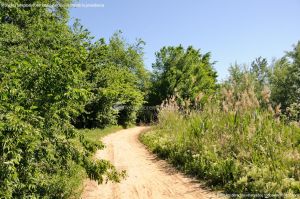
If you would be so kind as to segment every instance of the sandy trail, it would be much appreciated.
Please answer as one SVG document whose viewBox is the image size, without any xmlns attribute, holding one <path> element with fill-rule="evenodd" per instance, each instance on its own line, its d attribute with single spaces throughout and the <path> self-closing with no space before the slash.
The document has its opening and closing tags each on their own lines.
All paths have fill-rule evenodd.
<svg viewBox="0 0 300 199">
<path fill-rule="evenodd" d="M 120 170 L 126 170 L 128 177 L 120 183 L 114 184 L 110 182 L 99 185 L 94 181 L 86 180 L 82 197 L 84 199 L 156 199 L 165 199 L 169 198 L 176 199 L 201 199 L 218 198 L 215 194 L 202 188 L 199 183 L 195 182 L 172 169 L 165 161 L 159 160 L 145 149 L 144 145 L 139 142 L 138 137 L 140 133 L 149 127 L 136 127 L 130 129 L 122 130 L 107 136 L 102 140 L 107 146 L 104 150 L 96 152 L 96 157 L 109 160 Z"/>
</svg>

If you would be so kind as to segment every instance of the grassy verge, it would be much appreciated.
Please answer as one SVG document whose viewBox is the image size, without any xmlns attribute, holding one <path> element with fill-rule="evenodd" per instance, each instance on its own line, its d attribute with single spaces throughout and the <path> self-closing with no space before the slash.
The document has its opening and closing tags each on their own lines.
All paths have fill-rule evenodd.
<svg viewBox="0 0 300 199">
<path fill-rule="evenodd" d="M 79 166 L 75 166 L 71 168 L 72 172 L 72 175 L 67 183 L 66 187 L 67 187 L 72 190 L 71 192 L 73 193 L 71 197 L 69 198 L 80 198 L 80 196 L 83 190 L 83 182 L 87 177 L 87 176 L 83 168 Z M 85 139 L 95 142 L 95 141 L 99 141 L 105 136 L 115 132 L 122 129 L 122 127 L 120 126 L 111 126 L 113 127 L 108 127 L 104 129 L 87 129 L 79 130 L 80 134 L 84 135 Z M 74 141 L 75 146 L 76 146 L 81 149 L 81 145 L 78 140 L 77 142 Z"/>
<path fill-rule="evenodd" d="M 161 111 L 159 118 L 159 124 L 151 131 L 142 135 L 141 140 L 153 152 L 157 154 L 162 158 L 166 159 L 179 169 L 187 173 L 207 181 L 208 185 L 215 187 L 220 187 L 228 193 L 237 194 L 260 194 L 265 197 L 269 194 L 283 194 L 287 198 L 296 198 L 300 196 L 300 176 L 300 129 L 296 125 L 282 123 L 284 122 L 274 120 L 273 116 L 266 112 L 261 112 L 257 110 L 247 111 L 240 114 L 232 112 L 226 113 L 221 111 L 216 108 L 198 113 L 192 113 L 187 116 L 175 111 Z"/>
</svg>

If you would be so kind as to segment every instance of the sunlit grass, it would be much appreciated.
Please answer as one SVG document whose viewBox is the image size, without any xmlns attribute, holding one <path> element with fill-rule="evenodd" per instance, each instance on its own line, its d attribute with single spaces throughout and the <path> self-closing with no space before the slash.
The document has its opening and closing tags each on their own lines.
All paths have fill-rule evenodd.
<svg viewBox="0 0 300 199">
<path fill-rule="evenodd" d="M 209 104 L 207 108 L 200 112 L 192 112 L 187 115 L 177 111 L 161 110 L 159 117 L 159 124 L 150 132 L 143 135 L 141 139 L 150 149 L 161 157 L 170 161 L 171 163 L 185 172 L 206 180 L 209 185 L 213 187 L 221 187 L 228 193 L 291 194 L 291 198 L 296 198 L 296 194 L 300 194 L 300 128 L 296 125 L 287 123 L 274 118 L 274 114 L 269 111 L 256 108 L 251 108 L 241 112 L 237 111 L 230 111 L 226 112 L 220 108 L 219 104 Z"/>
</svg>

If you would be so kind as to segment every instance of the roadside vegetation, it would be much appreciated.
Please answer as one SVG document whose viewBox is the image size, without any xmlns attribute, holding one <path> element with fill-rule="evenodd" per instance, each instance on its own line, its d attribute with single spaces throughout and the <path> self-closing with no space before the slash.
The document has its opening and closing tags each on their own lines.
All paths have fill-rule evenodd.
<svg viewBox="0 0 300 199">
<path fill-rule="evenodd" d="M 211 185 L 222 187 L 229 193 L 277 193 L 300 194 L 300 134 L 299 130 L 300 110 L 300 43 L 296 43 L 293 50 L 270 64 L 263 58 L 258 58 L 249 66 L 234 65 L 230 67 L 230 76 L 226 81 L 218 83 L 214 63 L 209 53 L 205 53 L 191 46 L 163 46 L 156 54 L 156 59 L 151 72 L 146 70 L 144 64 L 144 41 L 140 39 L 133 43 L 128 43 L 122 36 L 122 32 L 118 31 L 107 40 L 102 38 L 97 40 L 77 20 L 70 27 L 69 10 L 70 0 L 60 0 L 61 7 L 55 6 L 58 0 L 2 0 L 0 7 L 0 198 L 61 198 L 80 197 L 80 186 L 83 178 L 87 177 L 100 183 L 109 180 L 119 183 L 125 176 L 124 171 L 117 171 L 109 161 L 93 159 L 95 151 L 104 147 L 99 140 L 103 135 L 113 132 L 121 127 L 106 128 L 113 126 L 128 127 L 137 123 L 156 123 L 153 132 L 144 134 L 142 139 L 151 150 L 170 161 L 184 171 L 207 180 Z M 30 3 L 53 5 L 53 9 L 42 7 L 9 7 L 4 4 L 27 4 Z"/>
<path fill-rule="evenodd" d="M 300 195 L 300 139 L 299 116 L 299 96 L 296 87 L 299 91 L 299 77 L 294 74 L 299 74 L 300 62 L 300 43 L 287 56 L 278 61 L 274 62 L 272 66 L 268 66 L 265 59 L 259 58 L 254 61 L 249 68 L 235 65 L 230 68 L 230 77 L 216 89 L 214 95 L 207 95 L 206 103 L 200 103 L 205 93 L 199 93 L 197 100 L 183 99 L 175 91 L 173 96 L 162 102 L 158 116 L 158 123 L 151 132 L 142 135 L 141 140 L 148 146 L 150 150 L 167 160 L 183 171 L 205 180 L 211 186 L 225 189 L 225 193 L 242 194 L 261 194 L 260 197 L 266 197 L 271 194 L 279 197 L 296 198 Z"/>
<path fill-rule="evenodd" d="M 143 65 L 143 41 L 138 41 L 134 44 L 127 44 L 118 31 L 107 43 L 103 38 L 95 42 L 88 31 L 76 21 L 73 26 L 69 26 L 68 6 L 72 1 L 66 0 L 59 1 L 65 6 L 60 7 L 54 6 L 52 10 L 45 7 L 11 7 L 2 5 L 9 4 L 28 4 L 28 1 L 2 0 L 0 10 L 0 155 L 0 198 L 69 198 L 74 190 L 71 179 L 82 167 L 86 176 L 101 183 L 105 180 L 119 182 L 124 176 L 123 171 L 117 171 L 109 161 L 93 159 L 94 151 L 104 148 L 102 144 L 86 137 L 76 128 L 102 128 L 118 124 L 127 126 L 135 123 L 138 110 L 144 102 L 145 83 L 148 74 Z M 57 0 L 34 0 L 29 3 L 56 5 Z M 130 105 L 131 109 L 116 109 L 113 105 Z"/>
<path fill-rule="evenodd" d="M 84 187 L 83 186 L 84 180 L 88 178 L 88 176 L 85 171 L 85 169 L 81 166 L 75 165 L 75 164 L 71 167 L 72 173 L 69 178 L 66 182 L 66 188 L 70 194 L 67 198 L 80 198 Z M 84 136 L 85 139 L 92 143 L 97 143 L 101 142 L 101 139 L 109 134 L 117 132 L 119 130 L 124 129 L 120 126 L 110 126 L 103 129 L 85 129 L 79 130 L 79 134 L 80 136 Z M 70 141 L 74 143 L 74 144 L 79 150 L 83 150 L 82 146 L 79 140 L 75 139 Z"/>
<path fill-rule="evenodd" d="M 205 109 L 200 112 L 191 111 L 188 115 L 183 114 L 178 111 L 168 110 L 174 101 L 162 108 L 159 117 L 159 124 L 149 133 L 143 134 L 142 141 L 148 146 L 150 150 L 159 155 L 159 157 L 169 160 L 175 166 L 185 172 L 206 180 L 209 185 L 220 188 L 224 188 L 227 193 L 244 194 L 249 193 L 272 194 L 300 194 L 300 170 L 299 166 L 300 156 L 300 130 L 297 124 L 286 124 L 282 121 L 274 120 L 274 113 L 267 110 L 251 109 L 245 110 L 238 112 L 232 111 L 226 112 L 216 103 L 209 104 Z"/>
</svg>

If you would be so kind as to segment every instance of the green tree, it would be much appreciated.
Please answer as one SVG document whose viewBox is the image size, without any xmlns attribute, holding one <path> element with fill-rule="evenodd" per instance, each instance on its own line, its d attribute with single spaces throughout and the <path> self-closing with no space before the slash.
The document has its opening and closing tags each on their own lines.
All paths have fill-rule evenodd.
<svg viewBox="0 0 300 199">
<path fill-rule="evenodd" d="M 274 103 L 281 104 L 283 110 L 291 119 L 300 121 L 300 43 L 299 41 L 292 51 L 286 53 L 284 57 L 278 60 L 273 64 L 272 71 L 270 79 L 272 94 L 272 100 Z"/>
<path fill-rule="evenodd" d="M 252 89 L 262 106 L 267 104 L 262 103 L 265 101 L 263 98 L 270 94 L 269 87 L 269 81 L 270 69 L 268 65 L 268 63 L 266 59 L 261 57 L 258 57 L 252 62 L 250 66 L 246 65 L 240 65 L 236 63 L 233 65 L 229 67 L 229 77 L 227 81 L 225 81 L 224 85 L 227 89 L 231 89 L 231 88 L 235 90 L 235 98 L 240 98 L 241 93 L 250 88 Z"/>
<path fill-rule="evenodd" d="M 201 93 L 206 95 L 212 94 L 217 88 L 216 84 L 216 80 L 217 74 L 213 68 L 213 64 L 210 59 L 210 53 L 202 54 L 197 50 L 190 46 L 185 50 L 181 45 L 176 47 L 163 47 L 160 51 L 156 53 L 156 61 L 153 65 L 152 88 L 152 92 L 150 95 L 150 103 L 156 105 L 160 104 L 161 102 L 172 95 L 177 94 L 179 98 L 184 99 L 189 99 L 193 101 L 198 97 Z"/>
<path fill-rule="evenodd" d="M 268 69 L 268 63 L 266 58 L 258 57 L 251 64 L 250 72 L 253 73 L 254 77 L 258 83 L 259 85 L 257 86 L 262 86 L 268 83 L 269 70 Z"/>
<path fill-rule="evenodd" d="M 51 9 L 40 7 L 7 7 L 3 4 L 47 3 L 53 6 L 57 1 L 29 1 L 21 0 L 17 1 L 3 0 L 0 9 L 0 97 L 1 101 L 0 106 L 0 195 L 4 198 L 68 198 L 71 190 L 67 187 L 67 181 L 70 176 L 74 165 L 78 165 L 84 167 L 89 177 L 102 183 L 104 174 L 109 179 L 119 181 L 120 175 L 109 162 L 102 160 L 96 162 L 92 160 L 93 152 L 98 148 L 103 148 L 101 144 L 92 143 L 79 136 L 69 121 L 82 112 L 91 94 L 86 88 L 84 67 L 86 67 L 85 63 L 88 58 L 88 51 L 84 45 L 84 39 L 80 39 L 78 34 L 73 33 L 67 24 L 68 20 L 68 8 L 64 6 Z M 73 139 L 81 140 L 82 150 L 78 149 L 73 143 Z M 71 1 L 61 0 L 60 3 L 68 5 Z"/>
<path fill-rule="evenodd" d="M 102 39 L 91 45 L 87 61 L 86 79 L 90 86 L 93 95 L 90 101 L 85 108 L 85 112 L 78 117 L 76 123 L 77 127 L 104 127 L 108 125 L 117 124 L 125 126 L 134 123 L 137 117 L 137 113 L 144 102 L 144 97 L 148 83 L 148 72 L 144 69 L 143 58 L 143 42 L 139 40 L 136 44 L 130 45 L 121 37 L 121 33 L 119 32 L 111 37 L 108 44 Z"/>
</svg>

